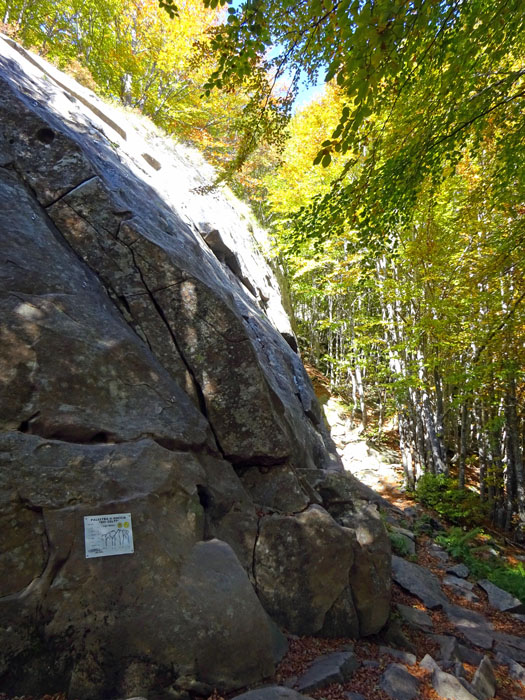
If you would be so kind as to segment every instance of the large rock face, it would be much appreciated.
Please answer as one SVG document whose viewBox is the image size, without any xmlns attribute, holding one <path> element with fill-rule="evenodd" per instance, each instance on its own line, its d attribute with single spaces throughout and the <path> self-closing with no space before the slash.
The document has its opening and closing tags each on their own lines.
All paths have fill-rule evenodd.
<svg viewBox="0 0 525 700">
<path fill-rule="evenodd" d="M 269 678 L 285 645 L 275 623 L 294 633 L 352 635 L 377 633 L 388 615 L 389 572 L 382 559 L 387 537 L 379 522 L 355 501 L 351 516 L 335 521 L 320 484 L 341 467 L 299 356 L 274 275 L 258 251 L 262 241 L 246 210 L 225 191 L 202 191 L 214 175 L 195 153 L 144 131 L 40 59 L 0 37 L 0 571 L 0 690 L 15 694 L 66 691 L 76 698 L 138 695 L 163 688 L 230 691 Z M 84 516 L 131 513 L 134 553 L 86 558 Z"/>
</svg>

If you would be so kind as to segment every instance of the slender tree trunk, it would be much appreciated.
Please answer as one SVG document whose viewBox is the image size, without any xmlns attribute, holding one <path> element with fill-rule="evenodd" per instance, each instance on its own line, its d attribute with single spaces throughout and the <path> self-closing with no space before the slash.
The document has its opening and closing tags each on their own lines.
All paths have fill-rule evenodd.
<svg viewBox="0 0 525 700">
<path fill-rule="evenodd" d="M 516 487 L 513 453 L 508 430 L 508 424 L 505 423 L 503 438 L 504 449 L 503 449 L 505 469 L 505 512 L 504 529 L 510 531 L 512 523 L 512 517 L 514 510 L 514 502 Z"/>
<path fill-rule="evenodd" d="M 364 372 L 358 363 L 355 368 L 355 372 L 357 388 L 358 395 L 361 415 L 361 421 L 362 429 L 366 430 L 368 424 L 367 409 L 365 400 L 364 379 Z"/>
<path fill-rule="evenodd" d="M 465 485 L 465 469 L 468 435 L 468 404 L 466 398 L 461 405 L 461 423 L 460 436 L 459 455 L 458 478 L 458 485 L 460 489 L 464 489 Z"/>
<path fill-rule="evenodd" d="M 20 27 L 21 26 L 27 6 L 27 0 L 24 0 L 18 18 L 17 23 Z"/>
<path fill-rule="evenodd" d="M 429 451 L 431 455 L 434 466 L 434 470 L 436 474 L 444 474 L 446 470 L 442 457 L 442 451 L 440 442 L 436 433 L 434 417 L 431 407 L 428 393 L 423 389 L 421 394 L 422 400 L 422 411 L 425 430 L 428 442 Z"/>
<path fill-rule="evenodd" d="M 404 472 L 404 479 L 406 488 L 412 491 L 415 487 L 416 475 L 415 473 L 411 448 L 411 431 L 409 425 L 409 420 L 403 412 L 398 413 L 398 428 L 400 439 L 400 446 L 402 458 L 402 464 Z"/>
<path fill-rule="evenodd" d="M 427 458 L 425 439 L 424 426 L 421 416 L 420 405 L 419 392 L 411 390 L 411 402 L 410 400 L 415 449 L 419 466 L 419 472 L 426 472 L 429 466 Z"/>
<path fill-rule="evenodd" d="M 446 451 L 444 445 L 444 404 L 441 377 L 436 366 L 434 369 L 434 378 L 436 397 L 436 432 L 442 460 L 445 465 L 445 472 L 448 476 L 448 465 L 446 462 Z"/>
<path fill-rule="evenodd" d="M 121 78 L 121 100 L 123 104 L 127 106 L 131 106 L 132 98 L 132 75 L 129 73 L 124 73 Z"/>
<path fill-rule="evenodd" d="M 514 494 L 516 502 L 516 508 L 519 520 L 518 527 L 520 538 L 525 534 L 525 495 L 523 469 L 523 461 L 519 441 L 519 433 L 516 400 L 516 384 L 515 377 L 511 375 L 507 386 L 505 406 L 505 411 L 506 425 L 505 429 L 507 438 L 506 443 L 508 465 L 512 465 L 514 483 Z"/>
<path fill-rule="evenodd" d="M 482 401 L 477 401 L 475 414 L 476 428 L 476 442 L 478 447 L 479 463 L 479 483 L 480 499 L 483 504 L 487 499 L 487 486 L 486 482 L 487 474 L 487 460 L 488 450 L 486 433 L 485 428 L 485 418 L 486 412 Z"/>
</svg>

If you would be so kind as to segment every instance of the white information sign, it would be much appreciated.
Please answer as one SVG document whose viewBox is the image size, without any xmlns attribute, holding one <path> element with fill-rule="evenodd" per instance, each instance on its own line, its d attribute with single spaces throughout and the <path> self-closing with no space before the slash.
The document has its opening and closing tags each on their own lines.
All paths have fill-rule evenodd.
<svg viewBox="0 0 525 700">
<path fill-rule="evenodd" d="M 84 516 L 85 542 L 85 558 L 90 558 L 134 553 L 131 513 L 115 514 Z"/>
</svg>

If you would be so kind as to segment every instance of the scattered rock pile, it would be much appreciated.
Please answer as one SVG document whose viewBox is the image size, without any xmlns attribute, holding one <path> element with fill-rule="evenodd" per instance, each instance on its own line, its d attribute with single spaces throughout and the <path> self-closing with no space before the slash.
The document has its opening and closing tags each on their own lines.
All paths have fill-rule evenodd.
<svg viewBox="0 0 525 700">
<path fill-rule="evenodd" d="M 292 640 L 290 652 L 280 666 L 280 681 L 285 686 L 320 699 L 339 700 L 436 700 L 441 697 L 450 700 L 515 700 L 525 697 L 525 625 L 520 613 L 522 603 L 489 582 L 466 580 L 471 574 L 465 565 L 451 562 L 447 553 L 427 537 L 417 537 L 409 531 L 417 546 L 417 555 L 424 565 L 393 555 L 392 572 L 397 614 L 379 636 L 370 641 L 351 644 L 350 640 L 341 640 L 330 651 L 318 649 L 317 656 L 308 653 L 308 640 Z M 384 516 L 396 523 L 397 513 L 391 510 Z M 465 597 L 464 592 L 476 593 L 475 598 Z M 342 666 L 345 659 L 349 666 Z"/>
</svg>

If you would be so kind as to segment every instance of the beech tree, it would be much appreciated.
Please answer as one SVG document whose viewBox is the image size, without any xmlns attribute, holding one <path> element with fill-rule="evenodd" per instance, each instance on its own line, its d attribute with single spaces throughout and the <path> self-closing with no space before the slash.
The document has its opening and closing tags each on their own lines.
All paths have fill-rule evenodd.
<svg viewBox="0 0 525 700">
<path fill-rule="evenodd" d="M 313 81 L 320 75 L 337 83 L 343 97 L 339 123 L 318 146 L 317 161 L 327 166 L 336 152 L 347 155 L 339 180 L 302 221 L 302 227 L 314 236 L 331 235 L 332 229 L 350 224 L 377 246 L 396 238 L 397 228 L 410 214 L 419 187 L 429 173 L 435 180 L 441 176 L 445 158 L 453 166 L 469 138 L 472 149 L 493 117 L 507 119 L 505 165 L 510 171 L 522 137 L 520 123 L 525 94 L 523 58 L 525 21 L 520 0 L 475 0 L 467 3 L 450 0 L 438 3 L 427 0 L 400 3 L 389 0 L 307 0 L 247 0 L 236 7 L 228 7 L 228 21 L 216 30 L 211 44 L 219 60 L 207 84 L 208 89 L 241 83 L 262 67 L 277 82 L 283 74 L 292 75 L 289 94 L 276 98 L 264 93 L 269 84 L 261 82 L 262 92 L 254 96 L 257 107 L 252 110 L 253 120 L 243 142 L 245 150 L 265 133 L 265 124 L 280 123 L 276 115 L 289 114 L 292 98 L 303 75 Z M 358 178 L 345 177 L 363 154 L 366 162 Z M 380 128 L 370 128 L 370 118 L 382 114 Z M 391 123 L 397 124 L 399 137 L 387 139 Z M 219 0 L 205 0 L 211 6 L 217 5 Z M 263 118 L 265 113 L 274 113 L 274 117 Z"/>
</svg>

